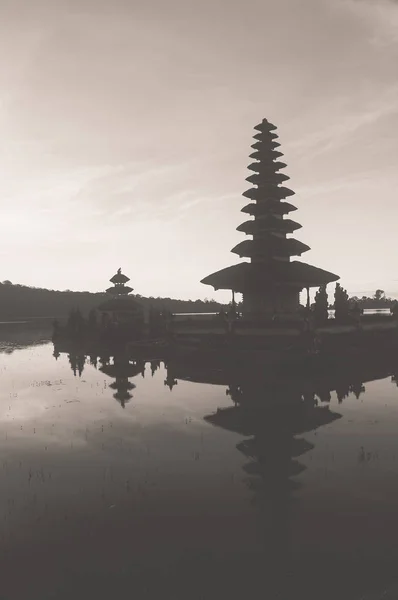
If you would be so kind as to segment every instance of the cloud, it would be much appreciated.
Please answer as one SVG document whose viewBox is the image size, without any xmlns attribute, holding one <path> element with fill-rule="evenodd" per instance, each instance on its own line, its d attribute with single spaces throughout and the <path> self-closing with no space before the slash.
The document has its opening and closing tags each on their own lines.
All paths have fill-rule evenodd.
<svg viewBox="0 0 398 600">
<path fill-rule="evenodd" d="M 366 107 L 362 107 L 355 112 L 347 112 L 342 106 L 338 115 L 334 115 L 333 123 L 328 122 L 324 128 L 313 132 L 303 138 L 297 139 L 291 142 L 286 146 L 290 149 L 301 152 L 305 151 L 310 153 L 311 158 L 321 153 L 330 151 L 343 145 L 356 133 L 362 128 L 377 125 L 378 121 L 391 115 L 398 114 L 398 84 L 390 87 L 381 94 L 374 97 L 370 103 L 368 98 L 365 99 Z"/>
</svg>

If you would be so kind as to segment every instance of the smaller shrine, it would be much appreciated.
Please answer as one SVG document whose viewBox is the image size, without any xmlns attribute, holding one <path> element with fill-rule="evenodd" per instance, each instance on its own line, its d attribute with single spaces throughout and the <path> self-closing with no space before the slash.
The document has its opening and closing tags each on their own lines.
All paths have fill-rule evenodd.
<svg viewBox="0 0 398 600">
<path fill-rule="evenodd" d="M 99 312 L 101 325 L 105 327 L 123 325 L 129 325 L 135 328 L 137 332 L 143 330 L 144 320 L 144 310 L 141 304 L 130 295 L 134 289 L 126 285 L 130 280 L 119 268 L 116 274 L 109 281 L 114 285 L 105 291 L 110 297 L 97 307 L 97 311 Z"/>
</svg>

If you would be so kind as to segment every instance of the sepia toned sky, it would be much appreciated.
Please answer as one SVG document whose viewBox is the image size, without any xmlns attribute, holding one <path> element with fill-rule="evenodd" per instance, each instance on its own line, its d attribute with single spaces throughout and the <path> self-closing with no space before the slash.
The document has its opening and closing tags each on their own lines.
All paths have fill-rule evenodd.
<svg viewBox="0 0 398 600">
<path fill-rule="evenodd" d="M 91 0 L 0 0 L 0 280 L 59 289 L 102 291 L 118 267 L 128 274 L 137 294 L 186 298 L 224 297 L 199 281 L 213 271 L 240 261 L 229 250 L 245 236 L 234 229 L 244 220 L 242 192 L 251 186 L 245 181 L 253 127 L 264 117 L 277 124 L 298 210 L 293 217 L 303 225 L 296 237 L 313 248 L 300 259 L 340 274 L 342 283 L 352 293 L 369 293 L 379 287 L 398 297 L 398 2 L 385 0 Z"/>
</svg>

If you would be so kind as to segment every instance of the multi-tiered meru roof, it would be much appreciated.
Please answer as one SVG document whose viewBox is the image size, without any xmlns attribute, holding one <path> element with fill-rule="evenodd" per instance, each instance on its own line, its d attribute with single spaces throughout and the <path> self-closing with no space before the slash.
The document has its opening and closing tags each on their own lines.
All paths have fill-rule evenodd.
<svg viewBox="0 0 398 600">
<path fill-rule="evenodd" d="M 242 195 L 251 200 L 241 211 L 253 217 L 240 225 L 237 230 L 253 237 L 240 242 L 231 251 L 241 257 L 249 258 L 251 262 L 243 262 L 216 272 L 204 278 L 201 283 L 210 285 L 216 289 L 227 289 L 243 293 L 258 292 L 265 291 L 274 286 L 290 286 L 300 289 L 320 286 L 340 279 L 337 275 L 302 262 L 290 260 L 292 257 L 299 256 L 310 249 L 307 245 L 289 235 L 301 228 L 301 224 L 285 216 L 297 209 L 285 199 L 295 194 L 283 184 L 290 178 L 280 171 L 287 165 L 279 159 L 284 155 L 277 149 L 281 146 L 277 141 L 276 126 L 264 119 L 256 128 L 255 142 L 251 147 L 255 150 L 249 157 L 255 160 L 247 167 L 253 172 L 246 180 L 254 185 Z"/>
<path fill-rule="evenodd" d="M 130 281 L 129 277 L 123 274 L 120 267 L 117 272 L 109 281 L 114 285 L 106 290 L 106 293 L 114 297 L 106 299 L 98 308 L 99 310 L 104 311 L 142 312 L 142 307 L 139 303 L 135 301 L 133 297 L 129 295 L 134 289 L 125 284 Z"/>
<path fill-rule="evenodd" d="M 121 271 L 120 267 L 117 272 L 110 280 L 114 285 L 106 290 L 106 292 L 115 296 L 126 296 L 132 292 L 134 288 L 124 285 L 131 280 L 125 275 Z"/>
</svg>

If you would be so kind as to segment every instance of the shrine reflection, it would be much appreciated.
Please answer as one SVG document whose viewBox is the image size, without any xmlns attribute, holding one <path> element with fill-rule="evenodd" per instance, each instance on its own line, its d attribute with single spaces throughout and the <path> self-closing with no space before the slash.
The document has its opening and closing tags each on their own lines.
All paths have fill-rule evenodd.
<svg viewBox="0 0 398 600">
<path fill-rule="evenodd" d="M 111 356 L 104 354 L 100 355 L 94 352 L 86 355 L 78 350 L 61 351 L 55 345 L 53 355 L 56 360 L 63 354 L 66 354 L 72 371 L 75 377 L 82 377 L 86 364 L 98 370 L 113 380 L 108 387 L 115 391 L 113 398 L 124 408 L 133 396 L 132 392 L 137 386 L 129 380 L 140 375 L 145 378 L 146 364 L 146 360 L 131 360 L 126 352 L 121 352 Z M 160 361 L 151 361 L 151 368 L 152 376 L 160 365 Z"/>
</svg>

